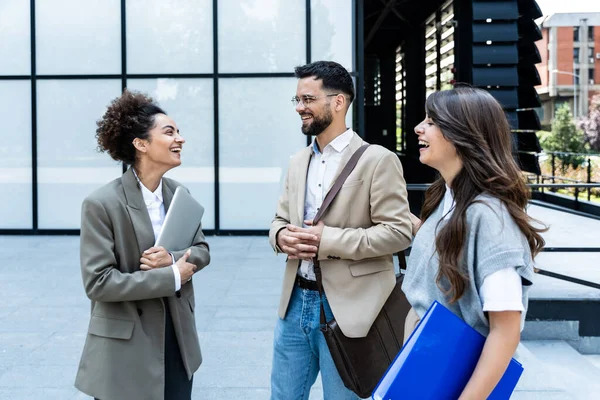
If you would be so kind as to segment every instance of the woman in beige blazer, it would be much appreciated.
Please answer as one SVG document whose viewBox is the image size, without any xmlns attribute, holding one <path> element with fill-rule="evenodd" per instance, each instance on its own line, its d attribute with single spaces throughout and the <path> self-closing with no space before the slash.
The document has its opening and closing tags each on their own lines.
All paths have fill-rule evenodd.
<svg viewBox="0 0 600 400">
<path fill-rule="evenodd" d="M 194 295 L 192 275 L 210 262 L 208 246 L 199 224 L 193 245 L 188 249 L 167 249 L 153 246 L 178 183 L 162 176 L 169 170 L 181 164 L 181 151 L 185 142 L 174 121 L 147 96 L 127 91 L 113 101 L 98 124 L 97 137 L 100 151 L 108 152 L 113 159 L 132 165 L 122 176 L 91 194 L 83 201 L 81 231 L 81 269 L 85 291 L 91 302 L 91 318 L 75 385 L 81 391 L 101 400 L 187 400 L 191 398 L 192 376 L 202 362 L 194 315 Z"/>
</svg>

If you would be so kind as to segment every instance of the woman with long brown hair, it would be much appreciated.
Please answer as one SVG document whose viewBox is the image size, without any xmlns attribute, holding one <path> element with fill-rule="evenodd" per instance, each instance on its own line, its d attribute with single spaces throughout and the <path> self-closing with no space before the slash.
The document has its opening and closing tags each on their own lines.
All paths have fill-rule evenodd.
<svg viewBox="0 0 600 400">
<path fill-rule="evenodd" d="M 486 399 L 502 376 L 519 343 L 528 303 L 528 290 L 532 284 L 533 258 L 545 245 L 540 233 L 544 231 L 544 226 L 535 226 L 525 210 L 530 194 L 512 155 L 511 134 L 508 122 L 500 104 L 486 91 L 469 87 L 458 87 L 450 90 L 433 93 L 426 101 L 426 119 L 414 128 L 419 140 L 421 162 L 436 169 L 440 175 L 426 193 L 417 234 L 414 240 L 402 289 L 413 307 L 407 318 L 407 329 L 411 329 L 435 299 L 487 338 L 477 366 L 459 399 Z"/>
</svg>

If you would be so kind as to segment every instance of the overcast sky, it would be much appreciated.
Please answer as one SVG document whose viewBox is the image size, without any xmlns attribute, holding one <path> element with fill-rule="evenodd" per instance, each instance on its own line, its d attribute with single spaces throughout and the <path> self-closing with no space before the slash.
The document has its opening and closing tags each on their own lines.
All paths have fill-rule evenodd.
<svg viewBox="0 0 600 400">
<path fill-rule="evenodd" d="M 556 13 L 581 12 L 600 12 L 600 1 L 584 0 L 536 0 L 541 9 L 542 13 L 545 15 Z"/>
</svg>

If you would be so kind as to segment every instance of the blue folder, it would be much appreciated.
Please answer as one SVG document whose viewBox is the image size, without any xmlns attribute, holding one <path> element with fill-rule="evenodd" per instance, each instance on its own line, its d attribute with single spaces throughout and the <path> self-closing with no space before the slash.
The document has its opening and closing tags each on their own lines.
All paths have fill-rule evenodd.
<svg viewBox="0 0 600 400">
<path fill-rule="evenodd" d="M 374 400 L 457 400 L 474 371 L 484 345 L 485 337 L 471 327 L 436 300 L 425 314 L 375 389 L 372 396 Z M 522 365 L 513 358 L 510 362 L 505 373 L 494 390 L 487 400 L 502 400 L 509 399 L 523 371 Z"/>
</svg>

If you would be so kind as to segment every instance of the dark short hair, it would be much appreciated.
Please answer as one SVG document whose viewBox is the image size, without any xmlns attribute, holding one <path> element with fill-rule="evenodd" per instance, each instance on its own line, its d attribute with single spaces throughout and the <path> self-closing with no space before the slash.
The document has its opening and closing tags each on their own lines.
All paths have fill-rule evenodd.
<svg viewBox="0 0 600 400">
<path fill-rule="evenodd" d="M 99 150 L 107 153 L 115 160 L 131 165 L 135 164 L 136 158 L 136 150 L 132 142 L 136 138 L 149 140 L 149 131 L 155 126 L 155 118 L 157 114 L 167 114 L 148 95 L 125 89 L 122 95 L 111 102 L 102 118 L 97 123 L 96 136 Z"/>
<path fill-rule="evenodd" d="M 353 101 L 355 94 L 354 85 L 350 74 L 341 64 L 331 61 L 317 61 L 306 65 L 295 67 L 295 76 L 300 79 L 309 77 L 313 77 L 318 80 L 322 80 L 322 87 L 327 90 L 339 91 L 345 94 L 349 97 L 349 105 Z"/>
</svg>

